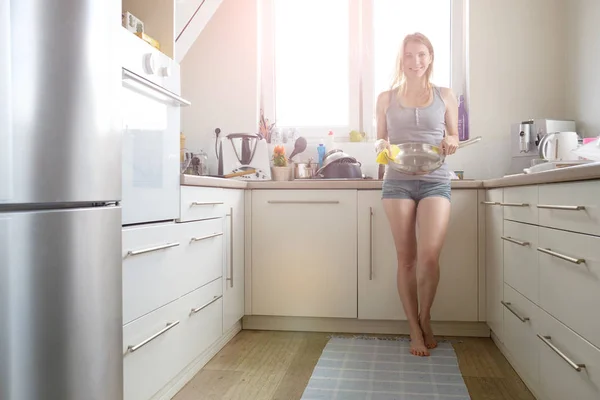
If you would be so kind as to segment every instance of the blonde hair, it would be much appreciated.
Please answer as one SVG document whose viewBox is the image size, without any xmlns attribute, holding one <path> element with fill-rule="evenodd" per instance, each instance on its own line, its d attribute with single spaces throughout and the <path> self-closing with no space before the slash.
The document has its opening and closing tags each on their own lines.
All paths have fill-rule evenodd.
<svg viewBox="0 0 600 400">
<path fill-rule="evenodd" d="M 406 79 L 404 71 L 404 62 L 403 62 L 406 45 L 410 42 L 415 42 L 420 43 L 426 46 L 430 54 L 431 62 L 425 73 L 426 81 L 429 87 L 431 84 L 431 77 L 433 72 L 434 56 L 434 52 L 433 47 L 429 39 L 421 33 L 417 32 L 415 33 L 406 35 L 402 43 L 397 57 L 396 66 L 393 77 L 391 88 L 393 89 L 401 87 L 405 83 Z"/>
</svg>

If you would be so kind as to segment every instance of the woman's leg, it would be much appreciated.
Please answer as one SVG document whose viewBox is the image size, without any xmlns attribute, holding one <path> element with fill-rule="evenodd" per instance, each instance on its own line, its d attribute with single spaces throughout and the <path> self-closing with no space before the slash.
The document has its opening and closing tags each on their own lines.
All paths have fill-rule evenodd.
<svg viewBox="0 0 600 400">
<path fill-rule="evenodd" d="M 427 348 L 431 349 L 436 347 L 437 343 L 434 338 L 430 323 L 431 315 L 431 308 L 433 304 L 439 280 L 439 259 L 446 235 L 450 214 L 450 201 L 444 197 L 427 197 L 419 201 L 417 212 L 417 236 L 417 265 L 418 294 L 420 307 L 419 319 L 425 342 Z"/>
<path fill-rule="evenodd" d="M 425 345 L 423 334 L 419 323 L 418 314 L 416 267 L 416 256 L 417 252 L 415 235 L 416 205 L 412 199 L 392 199 L 384 198 L 382 202 L 390 225 L 396 248 L 398 264 L 397 277 L 397 286 L 399 295 L 410 326 L 411 348 L 411 353 L 420 356 L 428 356 L 429 352 Z"/>
</svg>

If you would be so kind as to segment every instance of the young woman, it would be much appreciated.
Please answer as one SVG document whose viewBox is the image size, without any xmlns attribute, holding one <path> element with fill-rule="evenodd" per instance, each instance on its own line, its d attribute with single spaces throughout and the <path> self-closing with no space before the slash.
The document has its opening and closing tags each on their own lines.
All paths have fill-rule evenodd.
<svg viewBox="0 0 600 400">
<path fill-rule="evenodd" d="M 437 346 L 430 324 L 431 312 L 439 280 L 439 257 L 445 239 L 450 213 L 451 188 L 449 168 L 445 165 L 427 175 L 408 175 L 386 168 L 383 180 L 382 200 L 394 239 L 398 260 L 397 283 L 399 295 L 410 327 L 411 353 L 418 356 L 429 356 L 429 350 Z M 375 151 L 380 151 L 392 144 L 399 144 L 407 142 L 423 142 L 442 147 L 445 154 L 454 154 L 458 146 L 458 107 L 456 98 L 451 89 L 433 86 L 430 81 L 434 59 L 434 50 L 429 40 L 423 34 L 415 33 L 405 37 L 398 55 L 395 78 L 391 90 L 381 93 L 378 97 L 376 108 L 378 138 Z"/>
</svg>

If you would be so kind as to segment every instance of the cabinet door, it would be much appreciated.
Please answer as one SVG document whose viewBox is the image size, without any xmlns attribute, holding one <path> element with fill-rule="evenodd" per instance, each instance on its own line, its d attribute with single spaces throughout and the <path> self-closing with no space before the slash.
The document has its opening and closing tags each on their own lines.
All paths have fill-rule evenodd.
<svg viewBox="0 0 600 400">
<path fill-rule="evenodd" d="M 451 217 L 446 240 L 440 259 L 441 278 L 432 312 L 432 319 L 439 321 L 476 321 L 478 316 L 477 265 L 477 192 L 472 190 L 457 190 L 452 193 L 453 201 Z M 406 319 L 398 294 L 396 281 L 397 267 L 396 251 L 389 224 L 381 203 L 381 191 L 360 191 L 358 207 L 359 251 L 358 285 L 359 291 L 359 319 Z"/>
<path fill-rule="evenodd" d="M 397 261 L 395 245 L 387 218 L 382 203 L 380 190 L 360 190 L 358 196 L 358 319 L 405 320 L 406 318 L 397 290 Z"/>
<path fill-rule="evenodd" d="M 252 315 L 265 315 L 357 318 L 357 197 L 356 190 L 252 190 Z"/>
<path fill-rule="evenodd" d="M 244 260 L 245 236 L 245 213 L 244 190 L 224 189 L 226 209 L 228 210 L 225 222 L 227 225 L 224 230 L 227 234 L 225 252 L 225 259 L 223 275 L 225 279 L 223 281 L 224 305 L 223 332 L 227 332 L 233 325 L 243 317 L 244 313 L 244 274 L 245 264 Z"/>
<path fill-rule="evenodd" d="M 486 191 L 486 198 L 484 204 L 486 208 L 485 217 L 485 253 L 486 275 L 486 309 L 487 323 L 490 328 L 502 342 L 503 339 L 503 317 L 504 313 L 502 304 L 503 296 L 504 275 L 503 258 L 503 210 L 500 204 L 503 200 L 503 189 L 494 189 Z"/>
<path fill-rule="evenodd" d="M 452 190 L 452 203 L 450 220 L 445 241 L 440 258 L 440 281 L 435 301 L 432 310 L 432 320 L 443 321 L 478 321 L 478 221 L 477 190 L 459 190 Z"/>
</svg>

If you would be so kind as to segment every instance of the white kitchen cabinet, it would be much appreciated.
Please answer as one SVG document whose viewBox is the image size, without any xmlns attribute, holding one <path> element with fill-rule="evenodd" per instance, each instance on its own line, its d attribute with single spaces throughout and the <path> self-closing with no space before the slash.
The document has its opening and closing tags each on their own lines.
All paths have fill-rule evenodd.
<svg viewBox="0 0 600 400">
<path fill-rule="evenodd" d="M 504 299 L 502 303 L 504 307 L 504 317 L 503 342 L 515 363 L 518 372 L 526 382 L 535 387 L 539 385 L 539 356 L 540 344 L 537 336 L 540 326 L 540 319 L 539 315 L 541 311 L 537 306 L 515 290 L 510 285 L 504 284 Z"/>
<path fill-rule="evenodd" d="M 358 196 L 358 319 L 405 320 L 406 318 L 397 290 L 397 259 L 395 247 L 389 224 L 381 200 L 381 190 L 360 190 Z"/>
<path fill-rule="evenodd" d="M 538 336 L 540 349 L 539 365 L 540 385 L 544 400 L 596 400 L 600 399 L 600 350 L 589 343 L 563 324 L 544 311 L 540 311 L 540 320 Z"/>
<path fill-rule="evenodd" d="M 504 280 L 503 241 L 501 238 L 503 234 L 503 210 L 501 204 L 503 200 L 503 189 L 493 189 L 487 191 L 484 203 L 485 209 L 485 253 L 486 275 L 486 315 L 487 323 L 490 328 L 501 341 L 503 340 L 503 317 L 504 313 L 502 304 Z"/>
<path fill-rule="evenodd" d="M 554 228 L 600 236 L 600 181 L 596 180 L 590 181 L 542 185 L 539 186 L 539 201 L 538 208 L 540 225 Z"/>
<path fill-rule="evenodd" d="M 539 245 L 538 249 L 540 272 L 540 306 L 548 313 L 600 349 L 600 321 L 598 309 L 600 305 L 600 237 L 552 229 L 539 226 Z"/>
<path fill-rule="evenodd" d="M 381 190 L 361 190 L 358 197 L 358 319 L 406 319 L 398 293 L 396 281 L 397 267 L 396 251 L 389 224 L 381 202 Z M 446 240 L 440 259 L 440 281 L 436 298 L 432 311 L 432 319 L 438 321 L 477 321 L 478 315 L 477 232 L 477 190 L 453 190 L 452 195 L 452 211 Z"/>
<path fill-rule="evenodd" d="M 245 264 L 244 260 L 245 254 L 245 195 L 244 190 L 228 189 L 224 189 L 224 196 L 227 213 L 225 220 L 226 226 L 224 230 L 226 233 L 225 258 L 223 276 L 223 332 L 227 332 L 233 325 L 243 317 L 244 313 L 244 306 Z"/>
<path fill-rule="evenodd" d="M 504 243 L 504 282 L 508 284 L 535 304 L 539 304 L 539 277 L 538 254 L 537 248 L 538 240 L 538 227 L 533 225 L 504 220 L 504 232 L 502 236 Z"/>
<path fill-rule="evenodd" d="M 123 327 L 124 396 L 124 400 L 148 400 L 167 385 L 192 361 L 219 339 L 222 333 L 222 281 L 218 279 L 128 324 Z"/>
<path fill-rule="evenodd" d="M 538 199 L 538 187 L 534 185 L 532 186 L 525 186 L 506 188 L 503 191 L 503 201 L 500 203 L 504 210 L 504 219 L 521 222 L 536 224 L 538 223 L 538 211 L 537 207 Z"/>
<path fill-rule="evenodd" d="M 357 190 L 252 190 L 252 315 L 357 318 Z"/>
</svg>

